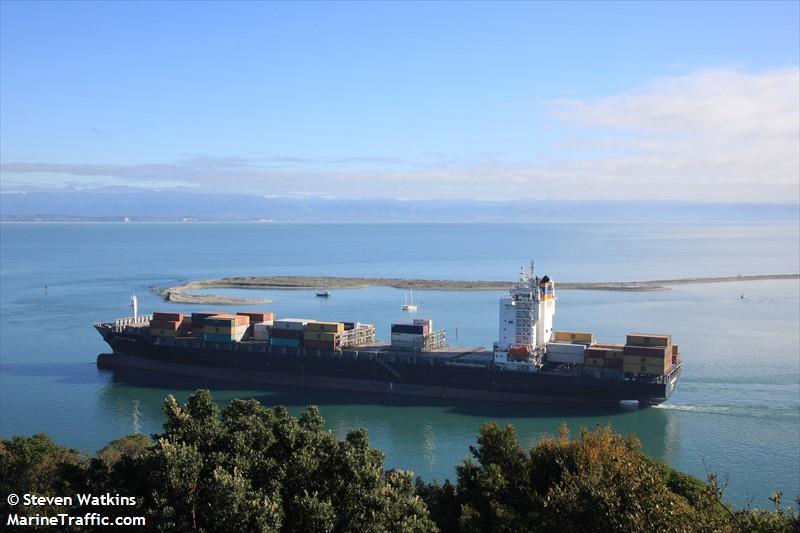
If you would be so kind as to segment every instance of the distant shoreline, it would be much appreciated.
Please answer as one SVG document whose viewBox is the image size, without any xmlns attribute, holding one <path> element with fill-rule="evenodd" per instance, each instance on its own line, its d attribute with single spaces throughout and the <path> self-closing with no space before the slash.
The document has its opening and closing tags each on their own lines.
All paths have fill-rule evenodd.
<svg viewBox="0 0 800 533">
<path fill-rule="evenodd" d="M 506 290 L 515 284 L 508 281 L 473 281 L 346 277 L 280 276 L 252 276 L 250 277 L 232 277 L 191 281 L 182 285 L 165 289 L 155 289 L 166 301 L 175 303 L 217 305 L 248 305 L 270 303 L 270 300 L 237 298 L 208 294 L 199 294 L 188 292 L 195 289 L 224 288 L 274 290 L 355 289 L 381 286 L 399 289 L 414 289 L 422 291 L 434 290 L 439 291 L 465 291 Z M 669 290 L 670 286 L 680 285 L 731 282 L 800 279 L 800 274 L 768 274 L 758 275 L 707 277 L 696 277 L 656 280 L 609 282 L 556 282 L 556 290 L 603 290 L 636 292 Z"/>
</svg>

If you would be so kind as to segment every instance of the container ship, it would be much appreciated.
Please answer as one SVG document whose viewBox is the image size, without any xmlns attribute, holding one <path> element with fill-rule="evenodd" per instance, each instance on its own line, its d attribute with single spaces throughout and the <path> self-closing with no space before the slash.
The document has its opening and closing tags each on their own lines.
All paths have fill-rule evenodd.
<svg viewBox="0 0 800 533">
<path fill-rule="evenodd" d="M 98 355 L 99 368 L 134 368 L 159 373 L 171 373 L 211 380 L 226 380 L 252 384 L 333 389 L 463 400 L 538 403 L 583 404 L 609 404 L 635 400 L 641 405 L 654 405 L 668 400 L 675 390 L 682 370 L 679 347 L 668 334 L 629 333 L 624 344 L 596 343 L 593 333 L 553 330 L 556 303 L 555 284 L 548 276 L 537 277 L 532 264 L 499 302 L 499 336 L 492 349 L 451 347 L 447 343 L 444 330 L 436 330 L 431 319 L 415 319 L 409 323 L 392 324 L 390 342 L 377 342 L 375 325 L 355 322 L 335 322 L 276 317 L 273 312 L 207 313 L 157 313 L 139 316 L 136 298 L 132 296 L 133 316 L 93 325 L 112 349 L 112 353 Z"/>
</svg>

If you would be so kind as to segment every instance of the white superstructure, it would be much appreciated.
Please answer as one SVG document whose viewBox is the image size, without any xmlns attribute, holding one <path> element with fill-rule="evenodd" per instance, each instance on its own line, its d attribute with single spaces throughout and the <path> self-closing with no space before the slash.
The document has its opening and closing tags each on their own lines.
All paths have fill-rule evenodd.
<svg viewBox="0 0 800 533">
<path fill-rule="evenodd" d="M 506 296 L 501 299 L 499 305 L 499 332 L 498 341 L 494 346 L 494 359 L 496 363 L 510 363 L 531 365 L 535 366 L 541 363 L 542 353 L 546 344 L 551 340 L 555 305 L 554 283 L 547 276 L 540 278 L 535 275 L 534 263 L 531 262 L 530 270 L 521 269 L 519 280 Z"/>
</svg>

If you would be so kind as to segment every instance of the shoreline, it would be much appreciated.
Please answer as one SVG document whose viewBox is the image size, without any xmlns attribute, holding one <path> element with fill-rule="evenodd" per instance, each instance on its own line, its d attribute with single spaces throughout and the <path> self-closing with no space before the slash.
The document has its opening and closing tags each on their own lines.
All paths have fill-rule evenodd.
<svg viewBox="0 0 800 533">
<path fill-rule="evenodd" d="M 232 277 L 191 281 L 182 285 L 165 289 L 153 288 L 166 302 L 205 305 L 251 305 L 272 303 L 267 299 L 253 299 L 229 297 L 211 294 L 200 294 L 188 292 L 194 289 L 222 288 L 229 289 L 293 290 L 338 289 L 354 289 L 374 287 L 387 287 L 401 289 L 448 291 L 508 290 L 515 282 L 503 281 L 473 281 L 346 277 L 280 276 L 250 276 L 248 277 Z M 558 290 L 600 290 L 637 292 L 670 290 L 670 286 L 693 284 L 800 279 L 800 274 L 769 274 L 761 275 L 700 277 L 654 280 L 607 282 L 569 282 L 557 283 Z"/>
</svg>

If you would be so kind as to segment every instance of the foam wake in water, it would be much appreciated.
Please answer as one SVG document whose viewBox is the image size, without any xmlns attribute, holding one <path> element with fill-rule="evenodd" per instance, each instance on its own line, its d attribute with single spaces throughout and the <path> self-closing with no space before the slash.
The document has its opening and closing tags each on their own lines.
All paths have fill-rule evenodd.
<svg viewBox="0 0 800 533">
<path fill-rule="evenodd" d="M 794 405 L 777 405 L 773 406 L 759 405 L 701 405 L 664 403 L 651 407 L 655 409 L 711 414 L 738 416 L 766 418 L 793 419 L 800 418 L 800 406 Z"/>
</svg>

